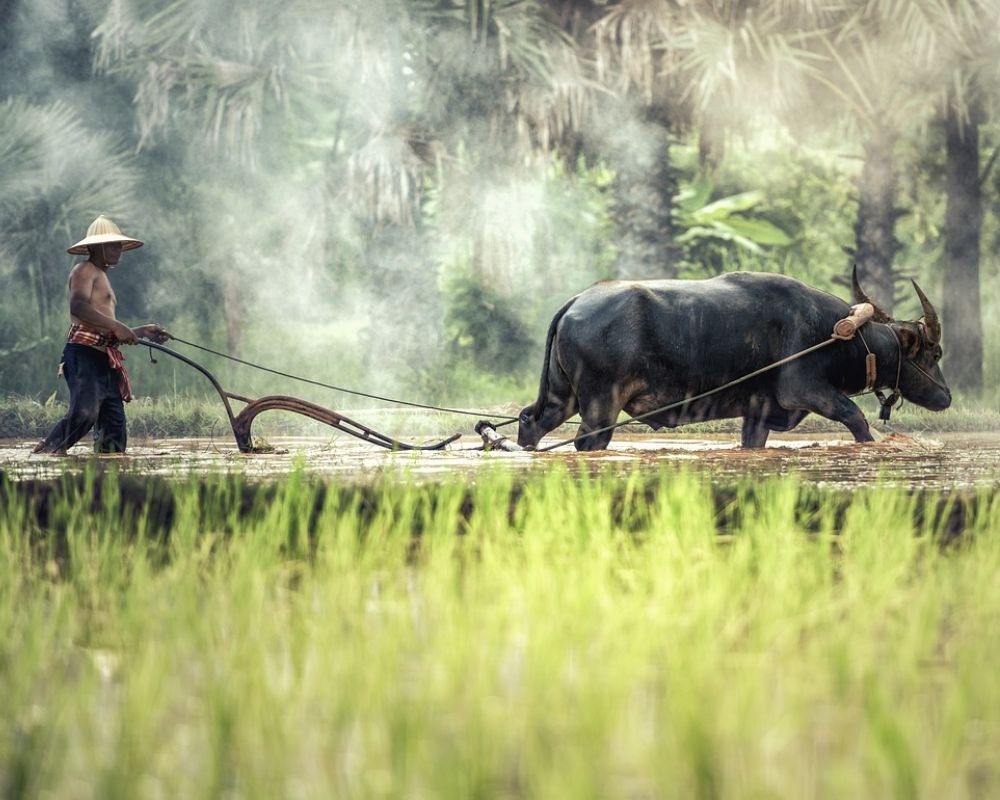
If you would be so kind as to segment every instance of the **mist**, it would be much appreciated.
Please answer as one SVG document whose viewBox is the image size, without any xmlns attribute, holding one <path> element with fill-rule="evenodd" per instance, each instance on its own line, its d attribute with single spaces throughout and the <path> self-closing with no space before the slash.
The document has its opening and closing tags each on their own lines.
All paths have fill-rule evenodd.
<svg viewBox="0 0 1000 800">
<path fill-rule="evenodd" d="M 792 35 L 767 58 L 757 58 L 717 3 L 695 4 L 707 20 L 671 51 L 657 44 L 669 26 L 640 15 L 632 20 L 649 61 L 639 70 L 617 27 L 629 4 L 554 3 L 478 4 L 475 14 L 464 3 L 372 2 L 263 4 L 192 0 L 165 6 L 152 0 L 14 0 L 0 9 L 3 131 L 0 141 L 0 210 L 8 236 L 0 248 L 5 295 L 0 350 L 20 353 L 0 362 L 5 390 L 47 396 L 65 325 L 65 277 L 75 259 L 64 251 L 101 212 L 147 244 L 126 256 L 112 276 L 123 321 L 160 321 L 178 336 L 316 380 L 426 402 L 530 402 L 549 319 L 563 301 L 603 278 L 701 277 L 736 268 L 785 270 L 838 293 L 859 247 L 854 231 L 867 126 L 891 126 L 897 193 L 887 201 L 919 210 L 893 219 L 895 270 L 922 279 L 933 298 L 940 297 L 940 158 L 930 148 L 940 133 L 925 103 L 896 101 L 869 72 L 898 82 L 915 34 L 902 29 L 870 41 L 871 53 L 845 46 L 793 69 L 794 56 L 811 43 Z M 684 227 L 676 198 L 699 180 L 712 185 L 711 199 L 761 189 L 764 200 L 747 214 L 788 234 L 789 246 L 740 246 L 717 220 L 707 232 Z M 298 394 L 338 408 L 368 403 L 207 360 L 236 392 Z M 198 376 L 146 362 L 134 351 L 140 395 L 202 391 Z M 955 66 L 941 47 L 910 71 L 912 80 L 945 85 Z M 905 313 L 915 308 L 889 272 L 874 274 L 872 291 Z M 762 3 L 756 21 L 763 32 L 789 25 L 791 14 Z M 698 62 L 710 66 L 685 87 L 680 76 Z M 996 262 L 982 263 L 986 286 L 996 286 Z M 986 195 L 996 196 L 996 176 L 987 173 Z M 986 240 L 996 241 L 995 220 L 987 217 Z M 983 128 L 984 143 L 993 147 L 996 127 Z M 996 309 L 994 292 L 986 293 L 985 310 Z M 811 80 L 809 69 L 827 71 L 823 81 Z"/>
</svg>

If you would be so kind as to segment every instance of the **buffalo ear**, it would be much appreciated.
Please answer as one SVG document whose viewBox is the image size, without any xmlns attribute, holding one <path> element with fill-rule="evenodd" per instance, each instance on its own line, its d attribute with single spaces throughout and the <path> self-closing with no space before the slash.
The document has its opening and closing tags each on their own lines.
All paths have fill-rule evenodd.
<svg viewBox="0 0 1000 800">
<path fill-rule="evenodd" d="M 916 326 L 907 324 L 901 326 L 896 329 L 898 335 L 903 349 L 908 358 L 915 358 L 919 352 L 922 346 L 922 338 L 919 331 Z"/>
<path fill-rule="evenodd" d="M 852 296 L 856 304 L 867 303 L 871 305 L 874 310 L 873 321 L 879 323 L 885 323 L 891 321 L 890 315 L 885 312 L 870 298 L 867 295 L 862 288 L 858 276 L 858 269 L 855 263 L 852 272 Z"/>
</svg>

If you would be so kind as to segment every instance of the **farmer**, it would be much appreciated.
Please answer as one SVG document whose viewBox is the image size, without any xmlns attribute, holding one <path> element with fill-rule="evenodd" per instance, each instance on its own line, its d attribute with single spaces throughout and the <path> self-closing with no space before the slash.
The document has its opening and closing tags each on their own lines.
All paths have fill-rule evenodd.
<svg viewBox="0 0 1000 800">
<path fill-rule="evenodd" d="M 34 452 L 62 455 L 93 428 L 96 453 L 125 452 L 127 440 L 124 404 L 132 399 L 131 385 L 118 344 L 134 345 L 142 337 L 160 343 L 172 337 L 157 323 L 130 328 L 116 319 L 116 298 L 107 273 L 118 263 L 123 251 L 139 248 L 144 242 L 124 235 L 116 224 L 105 216 L 99 216 L 88 228 L 86 237 L 69 248 L 68 253 L 89 257 L 73 266 L 69 276 L 69 307 L 71 324 L 59 371 L 66 379 L 70 393 L 69 411 L 47 437 L 34 448 Z"/>
</svg>

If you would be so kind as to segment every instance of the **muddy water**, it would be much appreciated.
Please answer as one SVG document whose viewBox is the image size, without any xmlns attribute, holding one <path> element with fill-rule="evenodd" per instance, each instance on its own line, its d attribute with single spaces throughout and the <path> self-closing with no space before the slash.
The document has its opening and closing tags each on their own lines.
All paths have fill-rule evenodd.
<svg viewBox="0 0 1000 800">
<path fill-rule="evenodd" d="M 749 451 L 737 447 L 733 436 L 617 435 L 609 451 L 582 455 L 569 446 L 550 453 L 484 452 L 478 436 L 465 436 L 443 451 L 393 453 L 338 434 L 327 438 L 290 438 L 273 440 L 274 453 L 240 454 L 230 442 L 205 439 L 139 440 L 131 443 L 128 455 L 99 457 L 95 461 L 131 474 L 183 477 L 209 473 L 239 473 L 252 480 L 285 475 L 297 466 L 319 477 L 354 482 L 369 482 L 384 477 L 432 480 L 451 475 L 475 476 L 496 465 L 529 472 L 562 463 L 574 470 L 627 473 L 637 469 L 652 471 L 671 464 L 698 470 L 723 483 L 744 477 L 796 475 L 808 483 L 838 489 L 858 487 L 876 483 L 936 490 L 1000 487 L 1000 432 L 886 436 L 873 445 L 859 445 L 835 435 L 773 437 L 765 450 Z M 93 458 L 85 446 L 77 446 L 63 459 L 31 454 L 33 442 L 0 440 L 0 470 L 14 480 L 51 478 L 82 470 Z"/>
</svg>

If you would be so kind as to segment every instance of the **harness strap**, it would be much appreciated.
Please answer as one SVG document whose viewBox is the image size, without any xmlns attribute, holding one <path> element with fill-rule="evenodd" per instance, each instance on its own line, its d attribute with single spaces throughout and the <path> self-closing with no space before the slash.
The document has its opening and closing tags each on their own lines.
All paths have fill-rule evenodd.
<svg viewBox="0 0 1000 800">
<path fill-rule="evenodd" d="M 897 370 L 895 384 L 892 393 L 887 396 L 879 389 L 874 392 L 879 401 L 880 405 L 879 417 L 882 422 L 889 422 L 892 410 L 901 400 L 901 395 L 899 387 L 901 375 L 901 369 L 903 360 L 902 349 L 902 345 L 897 332 L 889 325 L 888 328 L 892 332 L 897 345 Z"/>
<path fill-rule="evenodd" d="M 866 383 L 864 389 L 865 393 L 870 392 L 875 388 L 877 377 L 877 363 L 875 354 L 870 349 L 864 336 L 859 329 L 858 334 L 867 352 L 865 361 L 866 373 Z"/>
</svg>

